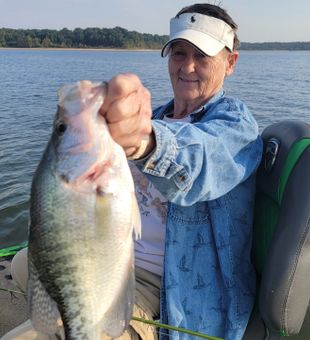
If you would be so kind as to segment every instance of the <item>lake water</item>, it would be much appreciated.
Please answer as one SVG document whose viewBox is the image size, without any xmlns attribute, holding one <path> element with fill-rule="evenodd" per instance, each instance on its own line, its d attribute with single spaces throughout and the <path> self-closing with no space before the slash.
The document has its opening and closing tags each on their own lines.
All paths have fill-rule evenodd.
<svg viewBox="0 0 310 340">
<path fill-rule="evenodd" d="M 61 85 L 83 79 L 98 80 L 108 80 L 118 72 L 132 72 L 138 74 L 144 83 L 151 91 L 154 107 L 168 101 L 172 96 L 167 69 L 167 60 L 161 58 L 158 51 L 137 52 L 127 51 L 89 51 L 29 50 L 0 50 L 0 78 L 1 82 L 0 93 L 0 248 L 16 244 L 27 239 L 28 208 L 31 178 L 48 140 L 56 107 L 56 92 Z M 257 51 L 249 52 L 241 51 L 236 71 L 227 81 L 225 88 L 228 93 L 236 96 L 245 101 L 259 122 L 260 130 L 272 123 L 287 118 L 293 118 L 310 122 L 310 52 Z"/>
</svg>

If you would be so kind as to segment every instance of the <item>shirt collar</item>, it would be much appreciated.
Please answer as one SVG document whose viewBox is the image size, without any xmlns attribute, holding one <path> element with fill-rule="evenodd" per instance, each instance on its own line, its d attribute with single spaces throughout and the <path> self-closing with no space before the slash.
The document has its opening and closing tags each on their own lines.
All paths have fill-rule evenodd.
<svg viewBox="0 0 310 340">
<path fill-rule="evenodd" d="M 199 120 L 202 114 L 205 114 L 209 107 L 223 97 L 225 93 L 223 89 L 219 90 L 214 96 L 199 108 L 190 114 L 192 123 L 194 121 L 195 121 Z M 153 119 L 163 119 L 164 116 L 173 111 L 174 105 L 174 99 L 173 99 L 166 104 L 154 110 L 153 115 Z"/>
</svg>

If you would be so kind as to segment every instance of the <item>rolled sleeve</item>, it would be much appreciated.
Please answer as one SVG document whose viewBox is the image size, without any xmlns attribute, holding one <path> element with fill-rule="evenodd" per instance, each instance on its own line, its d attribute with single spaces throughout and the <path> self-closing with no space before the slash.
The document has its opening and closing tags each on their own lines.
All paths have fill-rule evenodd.
<svg viewBox="0 0 310 340">
<path fill-rule="evenodd" d="M 156 144 L 156 148 L 149 158 L 135 162 L 140 169 L 168 200 L 176 204 L 188 206 L 200 201 L 215 199 L 227 193 L 240 183 L 248 178 L 256 169 L 260 161 L 262 150 L 262 142 L 258 132 L 257 124 L 245 105 L 240 101 L 232 97 L 223 97 L 208 108 L 206 113 L 202 116 L 201 120 L 195 123 L 176 122 L 172 123 L 160 120 L 152 121 Z"/>
</svg>

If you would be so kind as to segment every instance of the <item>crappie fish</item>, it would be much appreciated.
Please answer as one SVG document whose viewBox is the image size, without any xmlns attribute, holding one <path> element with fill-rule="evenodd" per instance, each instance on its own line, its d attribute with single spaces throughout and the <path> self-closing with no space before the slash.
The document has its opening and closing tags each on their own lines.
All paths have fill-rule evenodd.
<svg viewBox="0 0 310 340">
<path fill-rule="evenodd" d="M 28 298 L 32 323 L 36 329 L 46 334 L 56 334 L 60 337 L 67 339 L 95 340 L 100 339 L 102 331 L 112 337 L 120 336 L 126 328 L 132 315 L 134 296 L 133 234 L 140 235 L 140 217 L 134 192 L 133 182 L 124 151 L 110 136 L 104 117 L 97 112 L 103 103 L 107 86 L 103 83 L 93 83 L 88 80 L 61 87 L 58 96 L 58 108 L 51 137 L 33 178 L 31 196 L 28 261 L 29 265 Z"/>
</svg>

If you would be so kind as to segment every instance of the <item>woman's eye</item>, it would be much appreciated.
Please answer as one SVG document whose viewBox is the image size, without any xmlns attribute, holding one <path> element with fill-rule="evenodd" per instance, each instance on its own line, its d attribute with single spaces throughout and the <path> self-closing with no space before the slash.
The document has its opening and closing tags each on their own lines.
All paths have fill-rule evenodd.
<svg viewBox="0 0 310 340">
<path fill-rule="evenodd" d="M 176 55 L 185 55 L 185 53 L 181 51 L 175 51 L 171 54 Z"/>
<path fill-rule="evenodd" d="M 201 53 L 196 53 L 195 55 L 195 59 L 205 59 L 206 57 L 207 56 Z"/>
<path fill-rule="evenodd" d="M 62 136 L 66 130 L 67 129 L 67 125 L 63 122 L 58 122 L 57 124 L 56 122 L 55 130 L 58 136 Z"/>
<path fill-rule="evenodd" d="M 182 60 L 186 58 L 186 54 L 184 52 L 180 51 L 174 51 L 171 53 L 171 57 L 175 60 Z"/>
</svg>

